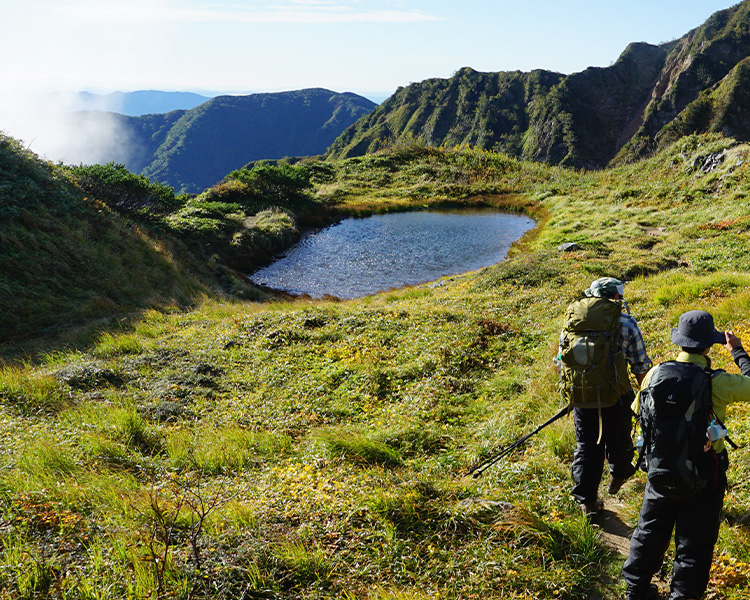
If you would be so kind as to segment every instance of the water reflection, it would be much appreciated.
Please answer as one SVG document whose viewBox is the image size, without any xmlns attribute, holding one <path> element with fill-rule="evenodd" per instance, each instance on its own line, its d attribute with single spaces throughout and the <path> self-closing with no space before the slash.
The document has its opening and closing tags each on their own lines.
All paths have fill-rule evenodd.
<svg viewBox="0 0 750 600">
<path fill-rule="evenodd" d="M 313 297 L 332 295 L 341 298 L 354 298 L 401 286 L 423 283 L 445 276 L 473 270 L 499 262 L 506 257 L 511 244 L 536 224 L 527 216 L 503 213 L 489 210 L 423 211 L 384 214 L 363 218 L 348 218 L 328 228 L 308 233 L 281 258 L 254 273 L 250 278 L 256 283 L 298 294 L 306 293 Z"/>
</svg>

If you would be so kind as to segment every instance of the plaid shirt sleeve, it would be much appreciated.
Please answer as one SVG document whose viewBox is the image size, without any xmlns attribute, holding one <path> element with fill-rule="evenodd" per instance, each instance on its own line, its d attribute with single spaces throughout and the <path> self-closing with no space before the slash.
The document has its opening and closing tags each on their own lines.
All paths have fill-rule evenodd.
<svg viewBox="0 0 750 600">
<path fill-rule="evenodd" d="M 620 344 L 631 370 L 635 374 L 646 373 L 652 366 L 652 361 L 648 356 L 641 332 L 634 318 L 628 314 L 622 313 L 620 316 Z"/>
</svg>

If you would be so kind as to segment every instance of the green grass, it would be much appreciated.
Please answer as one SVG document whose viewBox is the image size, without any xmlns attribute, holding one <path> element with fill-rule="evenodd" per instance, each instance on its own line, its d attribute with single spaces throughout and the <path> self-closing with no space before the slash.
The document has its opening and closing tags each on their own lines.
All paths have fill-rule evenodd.
<svg viewBox="0 0 750 600">
<path fill-rule="evenodd" d="M 66 395 L 52 376 L 42 373 L 38 373 L 31 376 L 21 368 L 15 367 L 0 368 L 0 402 L 7 408 L 27 414 L 56 411 L 66 404 Z"/>
<path fill-rule="evenodd" d="M 387 466 L 398 466 L 401 462 L 401 458 L 396 450 L 387 444 L 368 435 L 349 431 L 327 430 L 318 434 L 319 439 L 324 443 L 331 457 L 341 457 L 357 463 L 368 464 L 379 464 Z"/>
<path fill-rule="evenodd" d="M 312 194 L 327 210 L 353 213 L 427 206 L 487 204 L 528 211 L 541 222 L 499 265 L 452 278 L 439 287 L 419 286 L 346 302 L 308 300 L 259 303 L 207 295 L 191 310 L 145 308 L 137 317 L 91 337 L 88 343 L 4 367 L 0 378 L 0 598 L 322 598 L 420 600 L 424 598 L 613 599 L 622 597 L 621 558 L 604 546 L 599 531 L 582 520 L 569 493 L 573 438 L 570 419 L 561 419 L 476 479 L 461 477 L 467 467 L 529 431 L 560 409 L 552 358 L 565 307 L 592 279 L 605 274 L 627 278 L 626 296 L 655 361 L 673 356 L 668 332 L 684 309 L 712 310 L 719 325 L 750 339 L 748 166 L 724 162 L 721 174 L 702 174 L 688 168 L 694 155 L 719 146 L 746 157 L 750 148 L 720 138 L 688 138 L 646 162 L 600 172 L 567 171 L 467 149 L 396 148 L 391 152 L 333 163 L 311 163 Z M 750 487 L 745 485 L 750 443 L 750 407 L 732 408 L 728 424 L 741 449 L 733 453 L 728 495 L 710 590 L 714 597 L 740 598 L 750 589 Z M 643 483 L 640 475 L 620 492 L 625 523 L 634 527 Z M 267 227 L 288 229 L 288 212 L 271 210 Z M 712 351 L 715 366 L 736 371 L 725 351 Z M 578 241 L 581 250 L 562 254 L 556 247 L 564 241 Z"/>
</svg>

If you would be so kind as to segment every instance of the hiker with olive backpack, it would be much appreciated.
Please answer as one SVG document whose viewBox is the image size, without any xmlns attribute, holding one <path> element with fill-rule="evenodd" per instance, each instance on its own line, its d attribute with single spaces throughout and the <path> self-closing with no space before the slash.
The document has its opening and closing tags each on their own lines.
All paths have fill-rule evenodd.
<svg viewBox="0 0 750 600">
<path fill-rule="evenodd" d="M 576 445 L 572 467 L 573 486 L 572 494 L 587 517 L 594 517 L 604 506 L 598 495 L 605 459 L 609 462 L 610 479 L 607 492 L 614 495 L 636 470 L 633 461 L 634 452 L 631 435 L 633 419 L 631 404 L 635 397 L 628 375 L 628 368 L 639 383 L 652 366 L 637 321 L 625 310 L 623 282 L 610 276 L 594 280 L 582 298 L 572 303 L 566 311 L 557 360 L 559 370 L 559 389 L 564 402 L 573 407 Z"/>
<path fill-rule="evenodd" d="M 712 315 L 704 311 L 692 310 L 680 316 L 677 328 L 672 329 L 671 341 L 683 349 L 674 360 L 659 364 L 646 374 L 634 406 L 640 415 L 643 440 L 642 456 L 648 476 L 637 527 L 632 535 L 629 555 L 623 566 L 623 575 L 627 585 L 626 600 L 646 600 L 658 597 L 650 580 L 660 569 L 673 532 L 675 545 L 670 600 L 697 600 L 702 597 L 708 584 L 714 546 L 718 538 L 721 513 L 727 482 L 728 455 L 724 444 L 726 433 L 723 423 L 729 403 L 750 401 L 750 358 L 743 348 L 741 340 L 731 332 L 716 332 Z M 741 375 L 712 370 L 708 352 L 715 343 L 724 345 L 741 371 Z"/>
</svg>

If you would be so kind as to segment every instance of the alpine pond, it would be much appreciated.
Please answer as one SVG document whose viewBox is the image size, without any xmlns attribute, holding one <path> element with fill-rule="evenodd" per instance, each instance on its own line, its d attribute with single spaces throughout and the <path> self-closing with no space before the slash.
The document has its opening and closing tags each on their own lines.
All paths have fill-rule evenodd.
<svg viewBox="0 0 750 600">
<path fill-rule="evenodd" d="M 308 294 L 314 298 L 329 295 L 341 298 L 355 298 L 394 288 L 422 283 L 442 277 L 485 267 L 503 260 L 512 244 L 535 225 L 533 219 L 523 215 L 505 213 L 490 209 L 423 211 L 379 214 L 364 218 L 347 218 L 330 227 L 308 233 L 281 258 L 254 273 L 251 278 L 255 283 L 297 294 Z"/>
</svg>

